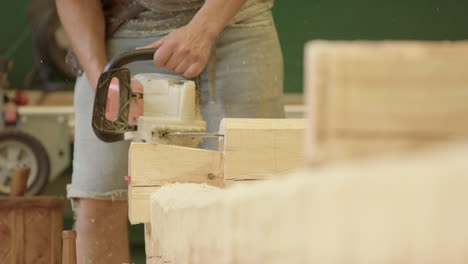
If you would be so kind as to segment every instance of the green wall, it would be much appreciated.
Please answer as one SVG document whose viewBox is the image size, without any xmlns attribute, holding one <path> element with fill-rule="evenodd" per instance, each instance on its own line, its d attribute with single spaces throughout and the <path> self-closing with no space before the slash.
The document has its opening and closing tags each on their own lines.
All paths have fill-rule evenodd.
<svg viewBox="0 0 468 264">
<path fill-rule="evenodd" d="M 0 56 L 4 56 L 8 48 L 12 46 L 14 43 L 22 34 L 24 30 L 28 30 L 26 37 L 16 52 L 13 57 L 14 61 L 14 66 L 9 77 L 10 83 L 12 87 L 17 87 L 23 83 L 23 79 L 25 78 L 27 73 L 31 70 L 33 62 L 33 57 L 32 36 L 26 16 L 27 8 L 31 0 L 15 0 L 13 1 L 3 1 L 0 10 Z"/>
<path fill-rule="evenodd" d="M 290 92 L 302 92 L 302 82 L 303 46 L 309 40 L 316 39 L 349 40 L 364 39 L 369 40 L 392 39 L 443 40 L 449 40 L 468 39 L 468 0 L 276 0 L 274 12 L 283 50 L 285 62 L 285 91 Z"/>
<path fill-rule="evenodd" d="M 285 88 L 287 92 L 302 92 L 302 62 L 303 46 L 308 40 L 317 39 L 351 40 L 358 39 L 376 40 L 381 39 L 451 40 L 468 39 L 468 0 L 305 0 L 276 0 L 274 11 L 276 22 L 280 36 L 285 60 L 285 71 L 286 75 Z M 21 32 L 26 24 L 26 8 L 30 0 L 6 1 L 0 11 L 0 53 L 4 51 Z M 18 86 L 32 66 L 32 53 L 31 38 L 29 37 L 14 57 L 15 61 L 15 67 L 11 76 L 13 86 Z"/>
</svg>

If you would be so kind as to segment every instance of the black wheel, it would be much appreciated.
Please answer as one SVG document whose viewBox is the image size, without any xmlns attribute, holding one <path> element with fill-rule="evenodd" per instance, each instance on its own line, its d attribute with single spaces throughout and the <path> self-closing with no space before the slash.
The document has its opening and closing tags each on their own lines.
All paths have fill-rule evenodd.
<svg viewBox="0 0 468 264">
<path fill-rule="evenodd" d="M 33 137 L 21 131 L 13 129 L 9 129 L 0 132 L 0 195 L 9 195 L 10 191 L 10 185 L 13 172 L 13 168 L 17 165 L 23 165 L 29 167 L 31 170 L 27 184 L 26 195 L 35 195 L 41 192 L 48 182 L 50 170 L 50 163 L 48 154 L 40 142 Z"/>
</svg>

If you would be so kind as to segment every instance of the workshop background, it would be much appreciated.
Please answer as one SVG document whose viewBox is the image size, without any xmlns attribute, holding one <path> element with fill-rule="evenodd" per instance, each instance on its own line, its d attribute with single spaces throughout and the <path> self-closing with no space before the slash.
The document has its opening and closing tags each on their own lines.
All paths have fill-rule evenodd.
<svg viewBox="0 0 468 264">
<path fill-rule="evenodd" d="M 303 47 L 306 42 L 313 39 L 347 40 L 364 39 L 369 40 L 392 39 L 435 40 L 455 40 L 468 39 L 468 0 L 396 0 L 392 1 L 380 0 L 276 0 L 274 14 L 279 33 L 285 61 L 285 93 L 301 93 L 303 76 Z M 31 83 L 31 72 L 35 72 L 37 78 L 51 83 L 58 82 L 58 86 L 50 85 L 34 86 L 43 89 L 70 89 L 73 82 L 54 72 L 55 68 L 40 59 L 37 54 L 37 39 L 47 36 L 37 30 L 42 26 L 35 22 L 38 17 L 50 15 L 46 10 L 35 9 L 35 15 L 30 14 L 32 0 L 18 0 L 5 2 L 0 10 L 0 55 L 11 57 L 15 64 L 9 75 L 10 89 L 23 89 Z M 131 226 L 131 241 L 135 263 L 144 263 L 144 251 L 143 230 L 142 225 Z M 70 167 L 64 174 L 48 185 L 45 194 L 65 195 L 64 185 L 70 180 Z M 71 228 L 72 222 L 72 214 L 68 206 L 65 215 L 65 228 Z M 44 73 L 42 68 L 48 68 Z M 50 0 L 42 0 L 50 3 Z"/>
<path fill-rule="evenodd" d="M 313 39 L 323 39 L 342 40 L 365 39 L 369 40 L 390 39 L 443 40 L 458 40 L 468 38 L 468 1 L 464 0 L 396 0 L 392 1 L 378 0 L 277 0 L 275 4 L 274 13 L 281 41 L 285 62 L 285 91 L 291 93 L 302 93 L 302 63 L 303 46 L 306 41 Z M 6 50 L 20 35 L 24 31 L 30 29 L 30 25 L 26 18 L 26 11 L 32 0 L 17 0 L 4 3 L 4 7 L 0 9 L 0 25 L 1 31 L 0 54 L 4 54 Z M 32 34 L 28 34 L 14 55 L 15 66 L 9 77 L 13 87 L 20 87 L 26 75 L 31 69 L 33 62 Z"/>
</svg>

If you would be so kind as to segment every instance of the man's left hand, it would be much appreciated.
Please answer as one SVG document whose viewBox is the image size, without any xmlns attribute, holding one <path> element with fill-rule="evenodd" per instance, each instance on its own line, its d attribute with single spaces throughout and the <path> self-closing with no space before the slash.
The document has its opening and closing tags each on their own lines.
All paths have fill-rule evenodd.
<svg viewBox="0 0 468 264">
<path fill-rule="evenodd" d="M 193 24 L 188 24 L 188 25 L 175 30 L 161 39 L 142 48 L 157 48 L 153 59 L 156 66 L 160 67 L 164 67 L 179 74 L 183 75 L 187 78 L 193 78 L 199 75 L 203 70 L 208 62 L 212 46 L 216 38 L 216 34 L 210 33 L 203 25 Z"/>
</svg>

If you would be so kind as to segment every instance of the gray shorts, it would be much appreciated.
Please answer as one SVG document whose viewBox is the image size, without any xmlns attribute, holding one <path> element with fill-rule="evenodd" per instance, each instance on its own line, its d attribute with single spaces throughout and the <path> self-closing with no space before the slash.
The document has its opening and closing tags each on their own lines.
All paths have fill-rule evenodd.
<svg viewBox="0 0 468 264">
<path fill-rule="evenodd" d="M 216 43 L 216 104 L 211 103 L 208 81 L 206 70 L 202 73 L 202 110 L 204 118 L 207 122 L 208 131 L 217 131 L 222 117 L 259 118 L 284 118 L 284 113 L 282 101 L 283 79 L 283 61 L 278 38 L 271 13 L 267 11 L 252 18 L 227 26 L 220 35 Z M 127 167 L 129 142 L 107 143 L 101 142 L 95 135 L 91 126 L 91 122 L 94 94 L 85 75 L 76 80 L 74 104 L 75 108 L 75 141 L 72 182 L 68 187 L 68 198 L 85 198 L 122 200 L 127 199 L 127 184 L 123 177 L 128 174 Z M 108 41 L 107 48 L 110 57 L 127 50 L 146 45 L 157 40 L 163 36 L 159 36 L 144 38 L 115 38 Z M 133 63 L 127 66 L 133 74 L 155 72 L 168 73 L 163 69 L 158 69 L 150 61 Z M 204 148 L 213 148 L 213 143 L 206 142 Z"/>
</svg>

